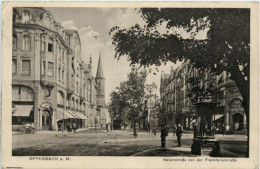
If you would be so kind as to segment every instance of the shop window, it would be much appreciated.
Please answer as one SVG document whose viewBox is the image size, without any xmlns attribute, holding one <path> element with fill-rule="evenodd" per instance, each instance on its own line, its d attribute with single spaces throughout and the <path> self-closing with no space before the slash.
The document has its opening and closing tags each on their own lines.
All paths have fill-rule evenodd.
<svg viewBox="0 0 260 169">
<path fill-rule="evenodd" d="M 16 59 L 12 59 L 12 74 L 17 74 L 17 60 Z"/>
<path fill-rule="evenodd" d="M 53 52 L 53 40 L 51 39 L 49 39 L 48 44 L 48 52 Z"/>
<path fill-rule="evenodd" d="M 54 64 L 52 62 L 48 62 L 48 76 L 49 76 L 53 77 L 54 75 Z"/>
<path fill-rule="evenodd" d="M 26 36 L 23 36 L 23 48 L 21 48 L 25 51 L 29 51 L 31 46 L 31 40 L 29 36 L 28 35 L 24 35 Z"/>
<path fill-rule="evenodd" d="M 23 60 L 22 63 L 22 74 L 26 75 L 30 75 L 30 60 Z"/>
</svg>

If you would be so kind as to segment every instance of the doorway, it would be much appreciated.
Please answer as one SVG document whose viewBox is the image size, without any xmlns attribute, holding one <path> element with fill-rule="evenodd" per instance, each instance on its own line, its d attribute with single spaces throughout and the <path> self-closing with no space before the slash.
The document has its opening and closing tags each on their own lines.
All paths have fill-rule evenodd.
<svg viewBox="0 0 260 169">
<path fill-rule="evenodd" d="M 51 119 L 50 112 L 46 110 L 44 110 L 42 114 L 42 130 L 50 130 L 51 126 Z"/>
</svg>

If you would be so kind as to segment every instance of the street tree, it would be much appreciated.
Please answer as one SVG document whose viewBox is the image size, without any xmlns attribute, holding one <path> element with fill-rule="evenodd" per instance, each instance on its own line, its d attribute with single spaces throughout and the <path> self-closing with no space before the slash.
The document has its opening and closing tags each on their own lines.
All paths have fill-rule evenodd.
<svg viewBox="0 0 260 169">
<path fill-rule="evenodd" d="M 110 96 L 111 96 L 111 103 L 110 105 L 112 114 L 114 114 L 110 117 L 116 117 L 122 121 L 123 122 L 129 121 L 134 125 L 136 125 L 139 120 L 144 117 L 145 113 L 146 115 L 146 110 L 145 106 L 147 102 L 147 99 L 145 99 L 145 86 L 146 78 L 147 74 L 146 71 L 138 71 L 137 69 L 133 69 L 128 75 L 128 79 L 126 81 L 119 83 L 121 84 L 117 87 L 117 91 L 113 91 Z"/>
<path fill-rule="evenodd" d="M 143 20 L 147 23 L 144 27 L 137 24 L 127 29 L 121 29 L 117 26 L 113 27 L 109 33 L 113 33 L 112 39 L 116 52 L 115 57 L 119 59 L 120 57 L 125 56 L 131 61 L 131 64 L 139 64 L 145 67 L 152 65 L 158 65 L 165 64 L 169 61 L 176 63 L 177 60 L 189 60 L 193 66 L 201 70 L 208 69 L 215 74 L 219 74 L 225 71 L 230 74 L 230 79 L 235 81 L 243 99 L 243 105 L 247 120 L 247 130 L 249 134 L 249 86 L 250 74 L 249 75 L 250 66 L 250 10 L 245 8 L 183 8 L 141 8 L 139 11 Z M 164 24 L 166 25 L 166 32 L 159 33 L 158 28 Z M 201 39 L 200 36 L 204 32 L 207 36 Z M 183 31 L 190 36 L 187 37 L 183 36 Z M 249 155 L 249 145 L 247 155 Z M 248 138 L 248 145 L 249 143 L 249 136 Z"/>
</svg>

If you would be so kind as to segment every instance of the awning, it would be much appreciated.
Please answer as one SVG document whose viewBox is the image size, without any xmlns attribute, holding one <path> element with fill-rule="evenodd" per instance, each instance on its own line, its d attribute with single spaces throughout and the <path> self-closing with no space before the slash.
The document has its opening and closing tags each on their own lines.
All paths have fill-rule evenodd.
<svg viewBox="0 0 260 169">
<path fill-rule="evenodd" d="M 79 117 L 81 118 L 79 119 L 87 119 L 83 114 L 78 112 L 73 112 Z"/>
<path fill-rule="evenodd" d="M 69 114 L 66 110 L 64 114 L 67 118 L 73 118 L 75 117 L 70 114 L 70 112 Z"/>
<path fill-rule="evenodd" d="M 221 114 L 223 115 L 215 115 L 215 121 L 223 117 L 225 115 Z M 214 117 L 213 118 L 214 120 Z"/>
<path fill-rule="evenodd" d="M 29 117 L 30 115 L 30 113 L 33 107 L 33 105 L 16 105 L 14 110 L 12 111 L 14 111 L 12 115 L 15 116 Z"/>
<path fill-rule="evenodd" d="M 75 112 L 68 110 L 67 111 L 69 115 L 70 113 L 70 117 L 74 119 L 82 119 L 76 115 Z"/>
</svg>

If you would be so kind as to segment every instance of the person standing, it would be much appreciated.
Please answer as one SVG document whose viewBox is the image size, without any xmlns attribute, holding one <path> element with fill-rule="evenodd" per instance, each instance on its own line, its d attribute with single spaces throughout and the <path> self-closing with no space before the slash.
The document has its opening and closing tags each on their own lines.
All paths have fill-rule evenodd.
<svg viewBox="0 0 260 169">
<path fill-rule="evenodd" d="M 134 133 L 135 139 L 137 136 L 137 126 L 138 125 L 134 124 Z"/>
<path fill-rule="evenodd" d="M 177 127 L 176 134 L 178 141 L 178 146 L 181 147 L 181 140 L 182 132 L 183 132 L 182 128 L 180 124 L 178 124 Z"/>
<path fill-rule="evenodd" d="M 224 136 L 226 135 L 226 128 L 224 123 L 222 126 L 223 137 Z"/>
<path fill-rule="evenodd" d="M 73 128 L 75 134 L 76 132 L 76 130 L 77 128 L 75 123 L 73 123 Z"/>
<path fill-rule="evenodd" d="M 165 148 L 166 138 L 167 135 L 166 126 L 162 126 L 161 131 L 161 142 L 162 148 Z"/>
</svg>

